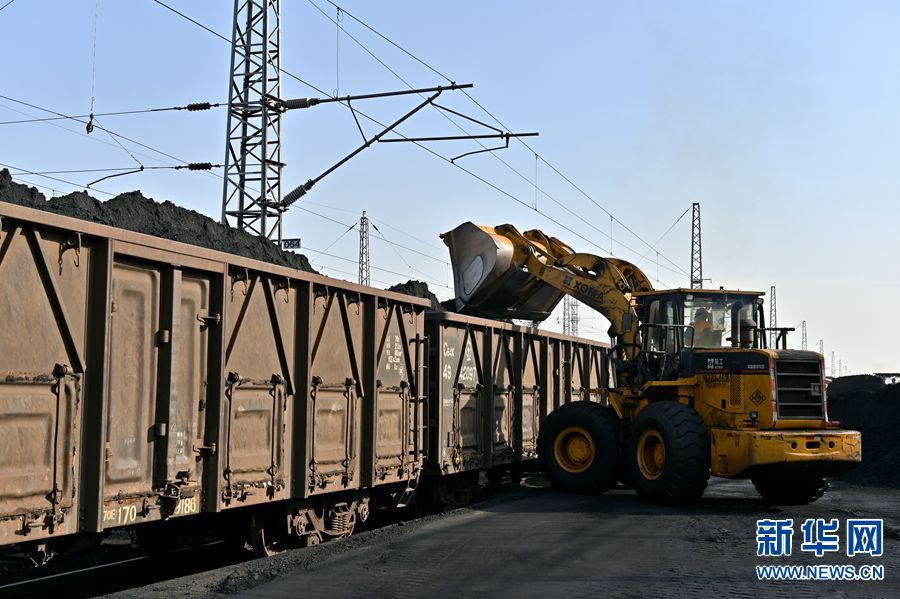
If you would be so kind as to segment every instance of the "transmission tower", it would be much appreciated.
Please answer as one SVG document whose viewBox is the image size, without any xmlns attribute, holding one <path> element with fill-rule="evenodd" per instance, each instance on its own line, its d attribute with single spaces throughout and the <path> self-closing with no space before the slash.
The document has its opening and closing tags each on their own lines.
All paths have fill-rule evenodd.
<svg viewBox="0 0 900 599">
<path fill-rule="evenodd" d="M 578 310 L 578 301 L 569 296 L 565 296 L 563 300 L 563 334 L 565 335 L 578 336 L 578 325 L 579 321 Z"/>
<path fill-rule="evenodd" d="M 807 324 L 804 319 L 801 324 L 802 339 L 801 346 L 801 350 L 807 350 Z"/>
<path fill-rule="evenodd" d="M 776 295 L 776 288 L 773 284 L 770 289 L 770 296 L 769 301 L 770 305 L 769 318 L 770 335 L 770 348 L 776 348 L 777 332 L 775 329 L 777 326 L 777 318 Z"/>
<path fill-rule="evenodd" d="M 843 376 L 843 368 L 842 359 L 838 361 L 838 376 Z"/>
<path fill-rule="evenodd" d="M 831 375 L 834 379 L 835 375 L 835 353 L 833 350 L 831 353 L 831 357 L 830 366 Z"/>
<path fill-rule="evenodd" d="M 359 283 L 366 286 L 370 285 L 370 257 L 369 234 L 369 220 L 364 210 L 360 219 L 359 234 L 360 232 L 359 252 Z"/>
<path fill-rule="evenodd" d="M 701 236 L 700 203 L 692 203 L 692 227 L 691 250 L 691 274 L 690 287 L 693 289 L 703 289 L 702 259 Z"/>
<path fill-rule="evenodd" d="M 824 360 L 824 342 L 821 338 L 818 342 L 818 353 L 822 355 Z"/>
<path fill-rule="evenodd" d="M 280 240 L 282 235 L 281 184 L 281 111 L 278 106 L 281 96 L 280 61 L 280 0 L 235 0 L 233 25 L 222 217 L 223 222 L 255 235 Z"/>
</svg>

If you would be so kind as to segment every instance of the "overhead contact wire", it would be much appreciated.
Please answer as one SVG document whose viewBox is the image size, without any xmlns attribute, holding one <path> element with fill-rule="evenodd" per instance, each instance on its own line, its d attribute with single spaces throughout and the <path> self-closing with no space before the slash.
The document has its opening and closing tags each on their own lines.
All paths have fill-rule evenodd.
<svg viewBox="0 0 900 599">
<path fill-rule="evenodd" d="M 520 171 L 496 154 L 492 153 L 492 156 L 530 185 L 535 186 L 535 196 L 539 191 L 549 199 L 575 218 L 602 235 L 610 236 L 587 219 L 564 204 L 539 187 L 535 181 L 531 181 Z M 413 89 L 411 84 L 377 56 L 363 43 L 345 29 L 312 0 L 307 0 L 321 15 L 332 22 L 352 40 L 360 46 L 363 50 L 409 88 Z M 461 131 L 469 135 L 468 131 L 443 112 L 435 107 L 444 117 Z M 638 256 L 638 251 L 625 245 L 621 244 L 626 249 Z M 486 149 L 485 145 L 481 142 L 476 140 L 481 147 Z M 534 206 L 529 207 L 537 209 L 537 196 Z M 342 10 L 337 4 L 332 3 L 337 8 Z M 506 126 L 501 123 L 501 126 L 508 130 Z M 358 22 L 358 19 L 347 13 Z M 448 78 L 438 72 L 441 77 Z M 455 161 L 449 161 L 455 165 Z M 537 159 L 538 154 L 534 152 Z"/>
<path fill-rule="evenodd" d="M 342 12 L 361 25 L 417 62 L 448 82 L 452 82 L 451 78 L 377 30 L 350 12 L 340 6 L 332 0 L 325 1 L 337 8 L 341 8 Z M 539 157 L 541 161 L 562 178 L 598 208 L 610 216 L 625 229 L 649 248 L 653 247 L 652 245 L 617 218 L 553 165 L 531 147 L 524 139 L 516 138 L 529 150 Z M 510 130 L 507 126 L 479 102 L 466 90 L 460 90 L 477 106 L 505 130 Z M 687 274 L 687 271 L 664 255 L 660 255 L 683 274 Z M 636 256 L 639 252 L 632 250 Z M 493 155 L 502 161 L 498 156 Z"/>
<path fill-rule="evenodd" d="M 496 191 L 544 217 L 549 221 L 593 246 L 599 249 L 605 250 L 593 241 L 570 228 L 551 216 L 523 201 L 517 197 L 482 177 L 420 143 L 413 141 L 414 144 L 429 153 L 468 174 Z M 232 43 L 228 38 L 169 6 L 160 0 L 152 0 L 156 3 L 179 15 L 227 42 Z M 330 95 L 320 88 L 282 68 L 279 72 L 292 78 L 325 96 Z M 357 114 L 378 125 L 385 127 L 385 124 L 363 112 L 356 109 Z M 358 21 L 351 13 L 343 9 L 343 12 Z M 398 136 L 407 139 L 403 134 L 397 131 Z M 499 122 L 495 117 L 485 110 L 495 121 Z M 546 163 L 553 168 L 549 163 L 542 159 Z"/>
</svg>

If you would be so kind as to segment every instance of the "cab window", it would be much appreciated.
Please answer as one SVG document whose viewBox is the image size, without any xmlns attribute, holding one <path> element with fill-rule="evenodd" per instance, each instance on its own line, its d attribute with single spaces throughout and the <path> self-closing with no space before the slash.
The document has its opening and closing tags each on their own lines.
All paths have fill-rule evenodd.
<svg viewBox="0 0 900 599">
<path fill-rule="evenodd" d="M 672 300 L 655 300 L 650 303 L 648 314 L 648 325 L 645 330 L 646 347 L 648 351 L 671 353 L 677 351 L 677 330 L 671 327 L 652 325 L 670 325 L 675 324 L 675 310 Z"/>
</svg>

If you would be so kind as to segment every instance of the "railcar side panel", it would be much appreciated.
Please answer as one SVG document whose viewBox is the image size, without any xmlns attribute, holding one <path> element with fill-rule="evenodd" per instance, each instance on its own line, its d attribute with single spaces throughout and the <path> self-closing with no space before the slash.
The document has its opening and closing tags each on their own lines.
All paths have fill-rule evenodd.
<svg viewBox="0 0 900 599">
<path fill-rule="evenodd" d="M 91 258 L 91 250 L 78 244 L 78 253 L 65 249 L 81 239 L 65 233 L 42 232 L 29 224 L 3 220 L 0 235 L 0 347 L 3 356 L 0 366 L 0 545 L 62 536 L 77 530 L 77 508 L 76 483 L 78 475 L 79 423 L 84 366 L 85 305 L 87 294 L 87 272 Z"/>
<path fill-rule="evenodd" d="M 361 294 L 327 285 L 311 285 L 310 355 L 309 360 L 310 386 L 306 405 L 308 426 L 306 432 L 309 460 L 306 464 L 306 496 L 360 488 L 362 384 L 363 299 Z"/>
<path fill-rule="evenodd" d="M 375 314 L 376 378 L 374 388 L 374 475 L 372 483 L 376 485 L 410 480 L 419 476 L 425 451 L 424 400 L 422 386 L 421 362 L 424 358 L 422 313 L 398 302 L 381 300 Z"/>
<path fill-rule="evenodd" d="M 296 292 L 288 280 L 261 273 L 236 268 L 231 270 L 230 287 L 226 301 L 224 400 L 222 405 L 223 453 L 220 457 L 221 479 L 220 504 L 223 509 L 269 502 L 290 497 L 287 481 L 290 476 L 285 445 L 290 436 L 287 427 L 291 420 L 290 411 L 293 395 L 290 360 L 293 353 L 293 335 L 296 310 Z"/>
<path fill-rule="evenodd" d="M 523 334 L 521 347 L 522 355 L 521 388 L 522 392 L 521 413 L 521 420 L 522 460 L 537 458 L 537 438 L 539 431 L 542 414 L 545 413 L 549 380 L 547 371 L 549 343 L 546 338 L 538 334 L 528 332 Z"/>
<path fill-rule="evenodd" d="M 512 463 L 517 460 L 516 446 L 519 444 L 520 432 L 516 430 L 515 422 L 518 415 L 515 399 L 520 368 L 516 360 L 514 344 L 519 334 L 502 326 L 491 328 L 490 339 L 490 382 L 488 387 L 491 397 L 484 420 L 488 428 L 485 432 L 485 437 L 490 439 L 490 447 L 484 461 L 492 466 Z"/>
</svg>

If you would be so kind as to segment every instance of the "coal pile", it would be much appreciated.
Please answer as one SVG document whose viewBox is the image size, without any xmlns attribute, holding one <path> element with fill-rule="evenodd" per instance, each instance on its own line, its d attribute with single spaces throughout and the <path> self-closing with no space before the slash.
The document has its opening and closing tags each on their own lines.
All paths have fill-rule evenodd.
<svg viewBox="0 0 900 599">
<path fill-rule="evenodd" d="M 0 201 L 24 206 L 198 246 L 309 272 L 315 272 L 305 255 L 282 250 L 272 242 L 220 223 L 195 211 L 178 206 L 168 201 L 160 203 L 145 197 L 138 191 L 123 193 L 103 203 L 84 192 L 77 192 L 47 200 L 36 188 L 12 182 L 9 170 L 0 170 Z"/>
<path fill-rule="evenodd" d="M 840 478 L 859 484 L 889 487 L 900 487 L 900 469 L 897 464 L 900 454 L 900 384 L 885 385 L 882 378 L 868 374 L 836 378 L 827 388 L 829 417 L 841 421 L 843 428 L 862 431 L 862 465 Z"/>
<path fill-rule="evenodd" d="M 386 290 L 430 300 L 431 304 L 431 311 L 436 312 L 444 312 L 448 311 L 441 303 L 435 294 L 431 292 L 426 282 L 414 280 L 409 281 L 391 286 Z"/>
</svg>

